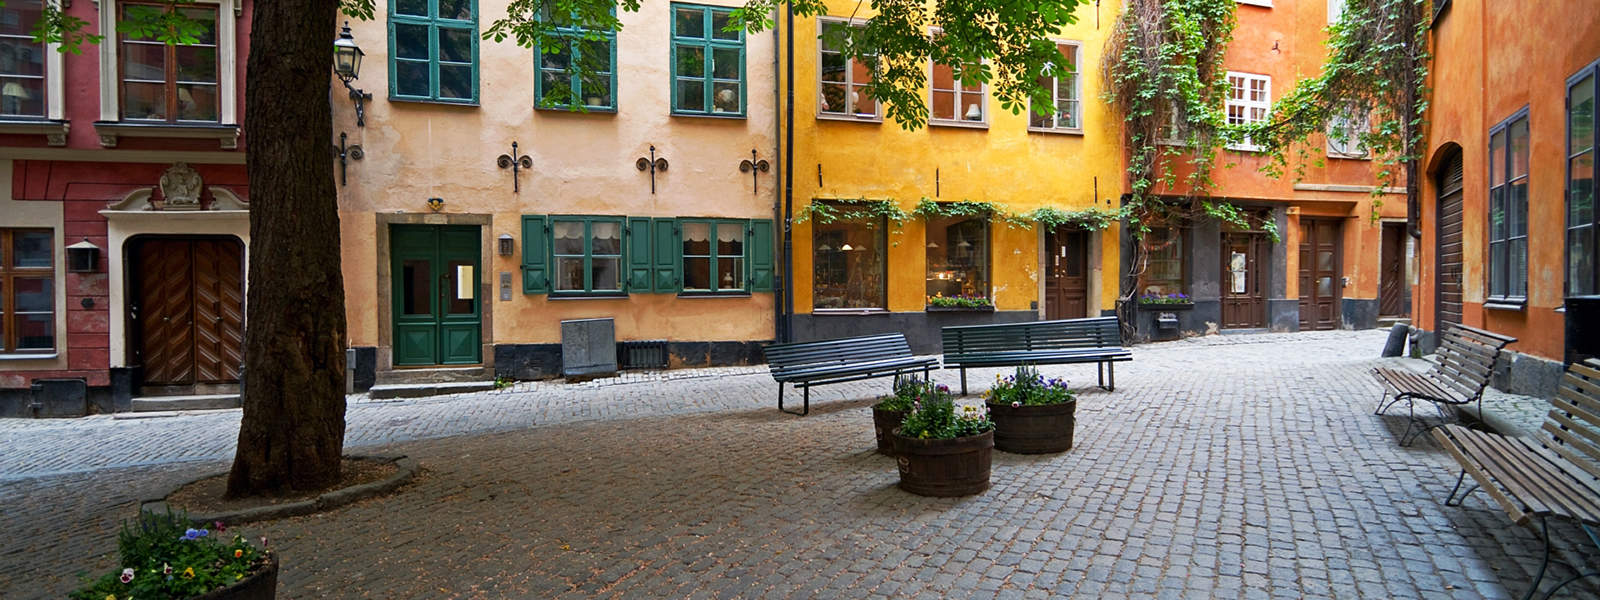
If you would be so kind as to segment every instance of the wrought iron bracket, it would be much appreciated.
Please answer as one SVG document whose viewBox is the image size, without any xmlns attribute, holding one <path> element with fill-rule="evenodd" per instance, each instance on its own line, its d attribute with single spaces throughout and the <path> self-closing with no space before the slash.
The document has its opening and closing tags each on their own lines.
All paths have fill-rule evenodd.
<svg viewBox="0 0 1600 600">
<path fill-rule="evenodd" d="M 756 149 L 751 149 L 751 159 L 742 160 L 739 167 L 741 173 L 751 173 L 752 179 L 752 195 L 758 195 L 758 186 L 759 174 L 770 171 L 770 163 L 766 160 L 758 159 L 758 155 Z"/>
<path fill-rule="evenodd" d="M 518 143 L 514 140 L 512 144 L 512 149 L 510 153 L 500 155 L 496 160 L 498 166 L 503 169 L 508 168 L 512 169 L 514 184 L 514 193 L 520 193 L 520 170 L 525 169 L 532 169 L 532 164 L 531 157 L 524 154 L 519 154 Z"/>
<path fill-rule="evenodd" d="M 340 172 L 340 183 L 341 187 L 345 186 L 347 182 L 347 160 L 362 160 L 364 157 L 364 151 L 359 144 L 346 146 L 347 136 L 346 132 L 340 132 L 340 144 L 334 150 L 339 160 Z"/>
<path fill-rule="evenodd" d="M 656 147 L 652 145 L 649 148 L 650 154 L 649 158 L 641 157 L 636 160 L 635 165 L 638 170 L 642 172 L 647 170 L 650 172 L 651 184 L 651 192 L 653 196 L 656 192 L 656 175 L 657 171 L 664 172 L 668 169 L 668 161 L 664 158 L 660 158 L 656 157 Z"/>
<path fill-rule="evenodd" d="M 348 80 L 341 78 L 340 79 L 349 92 L 349 95 L 354 104 L 358 127 L 364 127 L 364 103 L 373 99 L 372 94 L 353 87 Z"/>
</svg>

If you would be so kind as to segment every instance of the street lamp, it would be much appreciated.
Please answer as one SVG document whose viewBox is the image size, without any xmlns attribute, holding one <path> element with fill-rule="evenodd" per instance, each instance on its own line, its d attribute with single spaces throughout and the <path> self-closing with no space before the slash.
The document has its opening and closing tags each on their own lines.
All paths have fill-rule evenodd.
<svg viewBox="0 0 1600 600">
<path fill-rule="evenodd" d="M 354 101 L 358 127 L 364 127 L 364 102 L 373 98 L 371 94 L 353 87 L 350 82 L 358 77 L 364 53 L 354 40 L 347 20 L 334 44 L 334 68 L 335 72 L 349 92 L 350 98 Z"/>
</svg>

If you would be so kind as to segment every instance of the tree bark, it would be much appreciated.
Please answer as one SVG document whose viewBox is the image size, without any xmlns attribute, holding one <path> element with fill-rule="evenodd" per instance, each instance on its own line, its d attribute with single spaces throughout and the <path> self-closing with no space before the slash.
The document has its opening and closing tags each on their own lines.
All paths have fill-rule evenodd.
<svg viewBox="0 0 1600 600">
<path fill-rule="evenodd" d="M 344 389 L 346 336 L 337 199 L 330 156 L 332 39 L 338 0 L 272 0 L 255 2 L 246 80 L 245 126 L 251 206 L 243 413 L 235 459 L 228 480 L 227 497 L 266 495 L 323 488 L 338 482 L 345 425 Z"/>
</svg>

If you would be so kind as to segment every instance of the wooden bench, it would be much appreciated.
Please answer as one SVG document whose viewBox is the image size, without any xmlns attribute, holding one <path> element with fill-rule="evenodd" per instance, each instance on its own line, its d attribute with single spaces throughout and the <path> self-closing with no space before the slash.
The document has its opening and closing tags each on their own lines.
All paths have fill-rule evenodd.
<svg viewBox="0 0 1600 600">
<path fill-rule="evenodd" d="M 767 345 L 764 352 L 772 376 L 779 384 L 779 411 L 797 415 L 806 415 L 809 411 L 809 388 L 813 386 L 891 376 L 921 371 L 925 378 L 930 370 L 938 367 L 938 358 L 914 356 L 903 334 L 893 333 L 822 341 Z M 784 384 L 793 384 L 804 392 L 804 408 L 800 413 L 783 409 Z"/>
<path fill-rule="evenodd" d="M 1371 373 L 1386 387 L 1373 414 L 1381 415 L 1395 404 L 1403 400 L 1408 402 L 1409 420 L 1406 431 L 1401 437 L 1401 445 L 1406 445 L 1428 428 L 1416 414 L 1415 400 L 1431 402 L 1445 422 L 1459 421 L 1455 408 L 1475 401 L 1480 415 L 1482 408 L 1482 395 L 1492 375 L 1494 365 L 1501 351 L 1507 344 L 1515 342 L 1514 338 L 1458 324 L 1451 324 L 1441 335 L 1435 364 L 1428 372 L 1418 372 L 1405 368 L 1376 367 Z M 1394 396 L 1385 402 L 1392 390 Z"/>
<path fill-rule="evenodd" d="M 1131 352 L 1122 347 L 1121 328 L 1117 317 L 1093 318 L 1016 323 L 1010 324 L 942 327 L 942 336 L 945 368 L 960 368 L 963 395 L 967 394 L 966 368 L 1053 364 L 1096 363 L 1100 388 L 1114 390 L 1114 362 L 1133 360 Z"/>
<path fill-rule="evenodd" d="M 1497 435 L 1451 424 L 1432 429 L 1432 435 L 1463 469 L 1445 504 L 1457 507 L 1473 489 L 1483 488 L 1517 525 L 1525 525 L 1534 517 L 1539 517 L 1545 545 L 1544 560 L 1525 598 L 1530 598 L 1537 592 L 1550 558 L 1549 517 L 1575 520 L 1599 550 L 1600 538 L 1593 526 L 1600 526 L 1600 362 L 1592 359 L 1582 364 L 1570 364 L 1537 437 L 1533 439 Z M 1546 598 L 1573 581 L 1587 577 L 1600 577 L 1600 572 L 1590 571 L 1566 580 L 1547 592 Z M 1452 504 L 1465 476 L 1470 475 L 1476 484 Z"/>
</svg>

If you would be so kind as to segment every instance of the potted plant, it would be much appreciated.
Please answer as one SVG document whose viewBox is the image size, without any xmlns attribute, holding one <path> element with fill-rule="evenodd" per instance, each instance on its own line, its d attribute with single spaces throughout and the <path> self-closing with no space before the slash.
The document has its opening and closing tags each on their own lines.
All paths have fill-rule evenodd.
<svg viewBox="0 0 1600 600">
<path fill-rule="evenodd" d="M 907 414 L 912 410 L 913 404 L 926 398 L 933 398 L 937 394 L 949 395 L 948 387 L 941 384 L 934 384 L 927 380 L 911 375 L 895 376 L 893 394 L 882 398 L 872 409 L 874 426 L 878 453 L 894 456 L 892 431 L 899 427 Z"/>
<path fill-rule="evenodd" d="M 962 496 L 980 493 L 989 487 L 991 455 L 994 444 L 994 425 L 983 411 L 973 406 L 958 407 L 946 391 L 935 393 L 933 397 L 914 403 L 912 409 L 894 435 L 901 489 L 918 495 L 944 497 Z"/>
<path fill-rule="evenodd" d="M 273 554 L 253 546 L 240 535 L 226 537 L 224 524 L 217 522 L 213 528 L 194 528 L 187 517 L 169 512 L 161 514 L 142 510 L 135 524 L 124 523 L 118 538 L 119 569 L 87 584 L 69 596 L 75 600 L 122 600 L 132 598 L 170 598 L 208 600 L 270 600 L 275 597 L 278 562 Z"/>
<path fill-rule="evenodd" d="M 944 296 L 941 292 L 926 298 L 928 311 L 994 311 L 993 301 L 985 296 L 964 294 L 956 296 Z"/>
<path fill-rule="evenodd" d="M 1024 454 L 1054 453 L 1071 450 L 1075 423 L 1075 395 L 1061 379 L 1046 379 L 1032 366 L 1020 366 L 1012 376 L 998 377 L 995 385 L 984 395 L 991 417 L 995 424 L 995 447 L 1003 451 Z"/>
<path fill-rule="evenodd" d="M 1183 293 L 1147 293 L 1138 297 L 1139 306 L 1149 307 L 1160 310 L 1185 310 L 1193 307 L 1192 299 Z"/>
</svg>

